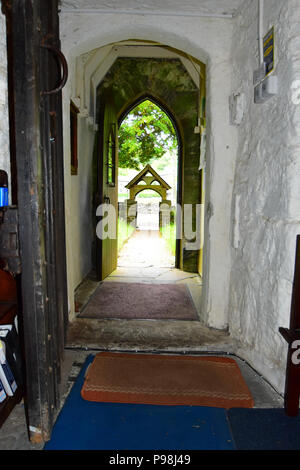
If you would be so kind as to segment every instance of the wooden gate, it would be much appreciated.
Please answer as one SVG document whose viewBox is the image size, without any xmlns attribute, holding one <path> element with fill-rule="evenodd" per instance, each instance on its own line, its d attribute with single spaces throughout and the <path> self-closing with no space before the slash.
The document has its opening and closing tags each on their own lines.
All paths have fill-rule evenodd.
<svg viewBox="0 0 300 470">
<path fill-rule="evenodd" d="M 67 324 L 67 299 L 63 172 L 62 107 L 61 90 L 67 79 L 67 64 L 60 50 L 59 32 L 58 1 L 45 2 L 44 0 L 2 0 L 2 6 L 7 18 L 10 117 L 11 139 L 11 150 L 15 159 L 18 215 L 19 219 L 19 235 L 21 262 L 22 311 L 18 313 L 23 324 L 26 371 L 26 401 L 30 437 L 32 441 L 49 440 L 59 401 L 60 370 Z"/>
</svg>

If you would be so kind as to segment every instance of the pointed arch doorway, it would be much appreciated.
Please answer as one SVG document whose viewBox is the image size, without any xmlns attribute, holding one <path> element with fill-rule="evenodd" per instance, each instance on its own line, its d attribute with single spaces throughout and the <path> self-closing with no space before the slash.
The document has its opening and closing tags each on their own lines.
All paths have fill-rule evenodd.
<svg viewBox="0 0 300 470">
<path fill-rule="evenodd" d="M 99 114 L 99 157 L 97 161 L 97 189 L 95 198 L 97 205 L 107 203 L 113 206 L 113 213 L 120 215 L 120 199 L 118 202 L 118 195 L 122 190 L 118 176 L 119 165 L 118 146 L 118 131 L 114 131 L 114 144 L 112 152 L 112 163 L 109 162 L 110 149 L 109 138 L 112 129 L 120 129 L 123 122 L 130 113 L 140 105 L 147 102 L 151 103 L 165 115 L 176 141 L 176 149 L 171 157 L 173 170 L 172 177 L 173 184 L 172 201 L 167 201 L 167 190 L 172 188 L 164 181 L 163 202 L 173 206 L 173 211 L 169 214 L 178 230 L 172 228 L 172 236 L 174 240 L 174 246 L 175 268 L 182 269 L 181 211 L 178 211 L 178 215 L 174 217 L 174 211 L 182 206 L 182 183 L 183 169 L 182 164 L 183 158 L 182 133 L 175 117 L 171 110 L 159 99 L 148 92 L 140 94 L 133 100 L 129 96 L 130 101 L 118 111 L 120 105 L 116 90 L 104 84 L 101 90 L 101 83 L 98 90 Z M 118 258 L 118 241 L 113 234 L 112 239 L 104 234 L 102 238 L 96 237 L 96 251 L 95 264 L 98 281 L 104 280 L 117 268 Z M 127 211 L 133 213 L 136 205 L 134 199 L 128 201 Z M 197 272 L 197 255 L 196 253 L 194 265 L 186 270 Z M 153 169 L 154 183 L 158 183 L 157 179 L 158 175 Z M 157 187 L 146 186 L 157 193 Z M 109 181 L 109 171 L 111 171 L 113 180 Z M 124 223 L 118 218 L 119 227 Z M 140 189 L 135 193 L 136 197 Z M 109 169 L 113 163 L 113 168 Z"/>
<path fill-rule="evenodd" d="M 97 106 L 100 110 L 108 93 L 114 96 L 119 124 L 137 104 L 149 99 L 159 106 L 172 119 L 178 138 L 178 181 L 177 202 L 182 208 L 184 204 L 190 204 L 194 206 L 201 203 L 201 176 L 199 172 L 200 150 L 200 135 L 195 132 L 195 125 L 198 121 L 199 109 L 199 90 L 185 68 L 179 60 L 175 59 L 170 60 L 142 58 L 118 58 L 99 85 L 97 91 Z M 198 272 L 199 264 L 199 250 L 192 250 L 186 249 L 187 240 L 184 239 L 183 220 L 178 225 L 179 232 L 176 244 L 176 267 L 188 272 Z M 195 211 L 192 215 L 192 226 L 196 226 L 196 214 Z"/>
<path fill-rule="evenodd" d="M 178 267 L 180 257 L 175 255 L 180 251 L 180 237 L 176 238 L 176 210 L 181 201 L 181 167 L 180 148 L 181 136 L 174 117 L 160 104 L 147 96 L 143 96 L 129 108 L 121 122 L 120 128 L 119 193 L 119 246 L 121 250 L 119 254 L 118 266 L 125 266 L 125 259 L 129 266 L 140 265 Z M 132 150 L 128 156 L 128 148 Z"/>
</svg>

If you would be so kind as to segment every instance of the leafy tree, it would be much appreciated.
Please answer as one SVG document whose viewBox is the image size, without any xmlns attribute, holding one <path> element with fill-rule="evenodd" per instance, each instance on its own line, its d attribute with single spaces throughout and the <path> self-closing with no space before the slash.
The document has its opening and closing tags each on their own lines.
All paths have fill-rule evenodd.
<svg viewBox="0 0 300 470">
<path fill-rule="evenodd" d="M 119 166 L 122 168 L 127 168 L 139 170 L 143 168 L 146 164 L 151 164 L 152 161 L 160 158 L 169 150 L 176 148 L 177 144 L 177 139 L 175 130 L 171 121 L 164 111 L 150 100 L 146 100 L 138 105 L 126 116 L 121 125 L 119 131 Z"/>
</svg>

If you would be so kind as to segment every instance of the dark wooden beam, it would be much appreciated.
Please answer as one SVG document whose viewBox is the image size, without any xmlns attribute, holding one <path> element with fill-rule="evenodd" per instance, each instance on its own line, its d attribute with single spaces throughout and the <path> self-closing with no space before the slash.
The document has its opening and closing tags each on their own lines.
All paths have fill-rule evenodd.
<svg viewBox="0 0 300 470">
<path fill-rule="evenodd" d="M 288 416 L 297 416 L 299 412 L 300 382 L 300 364 L 295 363 L 294 356 L 295 351 L 294 342 L 300 340 L 300 235 L 298 235 L 296 245 L 296 254 L 294 275 L 292 296 L 290 316 L 290 328 L 279 328 L 279 332 L 288 343 L 288 351 L 286 369 L 285 392 L 285 411 Z"/>
<path fill-rule="evenodd" d="M 11 2 L 4 2 L 4 10 L 9 17 L 11 53 L 8 58 L 11 75 L 10 99 L 14 104 L 10 119 L 15 146 L 17 186 L 17 200 L 19 219 L 19 236 L 22 267 L 21 279 L 23 332 L 26 368 L 26 387 L 25 400 L 28 417 L 30 439 L 34 442 L 49 440 L 59 399 L 60 363 L 63 352 L 67 321 L 66 268 L 63 169 L 62 113 L 61 92 L 45 95 L 44 90 L 58 90 L 57 85 L 61 80 L 57 55 L 44 48 L 45 44 L 60 50 L 58 9 L 57 0 L 46 2 L 42 0 L 15 0 Z"/>
</svg>

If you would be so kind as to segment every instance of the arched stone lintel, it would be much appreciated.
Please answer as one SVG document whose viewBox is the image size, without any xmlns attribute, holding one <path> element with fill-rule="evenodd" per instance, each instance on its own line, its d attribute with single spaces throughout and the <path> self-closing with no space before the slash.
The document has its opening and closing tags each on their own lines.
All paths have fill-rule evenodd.
<svg viewBox="0 0 300 470">
<path fill-rule="evenodd" d="M 130 189 L 130 199 L 134 200 L 138 194 L 145 190 L 152 190 L 156 192 L 161 196 L 163 201 L 167 200 L 166 199 L 166 189 L 156 185 L 155 186 L 151 185 L 136 185 L 131 188 Z"/>
</svg>

